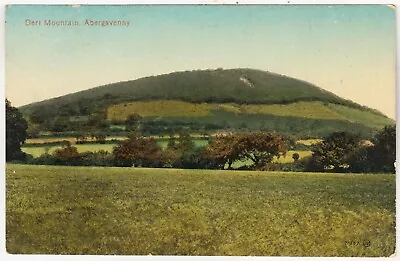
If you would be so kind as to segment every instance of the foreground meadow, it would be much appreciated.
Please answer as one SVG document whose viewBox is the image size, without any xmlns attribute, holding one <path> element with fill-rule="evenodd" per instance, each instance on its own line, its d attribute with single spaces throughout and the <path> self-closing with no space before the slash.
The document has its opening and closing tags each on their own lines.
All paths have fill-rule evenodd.
<svg viewBox="0 0 400 261">
<path fill-rule="evenodd" d="M 388 256 L 394 253 L 395 243 L 395 175 L 294 173 L 160 169 L 74 167 L 15 165 L 6 164 L 6 245 L 8 253 L 63 254 L 181 255 L 339 256 Z"/>
</svg>

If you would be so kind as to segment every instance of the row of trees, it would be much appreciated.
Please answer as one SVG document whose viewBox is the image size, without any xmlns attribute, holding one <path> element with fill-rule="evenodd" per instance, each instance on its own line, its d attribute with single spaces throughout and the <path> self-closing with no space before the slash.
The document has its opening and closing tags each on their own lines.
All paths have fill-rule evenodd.
<svg viewBox="0 0 400 261">
<path fill-rule="evenodd" d="M 192 168 L 225 169 L 232 169 L 235 162 L 253 162 L 249 168 L 259 170 L 271 169 L 273 159 L 284 155 L 291 145 L 279 135 L 265 132 L 247 133 L 228 133 L 214 136 L 209 145 L 201 148 L 196 147 L 189 134 L 183 132 L 177 139 L 171 136 L 167 148 L 162 149 L 154 138 L 147 138 L 140 135 L 141 117 L 137 115 L 133 115 L 126 120 L 127 128 L 133 133 L 128 140 L 122 142 L 114 148 L 113 153 L 104 152 L 94 153 L 79 153 L 75 147 L 65 146 L 51 155 L 46 155 L 36 160 L 31 159 L 29 162 L 43 164 L 88 165 L 157 167 Z M 306 171 L 337 172 L 395 172 L 394 164 L 396 155 L 396 126 L 387 126 L 375 136 L 371 144 L 367 144 L 354 135 L 346 132 L 335 132 L 325 138 L 323 142 L 314 146 L 312 157 L 306 158 L 292 157 L 296 161 L 289 170 Z M 21 146 L 25 140 L 28 126 L 21 113 L 6 100 L 6 161 L 23 160 L 25 155 L 21 150 Z M 103 136 L 97 138 L 102 139 Z"/>
<path fill-rule="evenodd" d="M 396 148 L 396 128 L 394 124 L 393 126 L 387 126 L 374 137 L 371 144 L 350 133 L 344 132 L 335 132 L 330 135 L 320 144 L 314 146 L 312 156 L 307 162 L 305 170 L 310 171 L 317 171 L 326 172 L 326 171 L 339 172 L 395 172 Z"/>
<path fill-rule="evenodd" d="M 196 147 L 192 139 L 189 134 L 183 133 L 176 139 L 171 137 L 165 150 L 162 150 L 154 138 L 146 138 L 138 136 L 133 136 L 116 147 L 113 152 L 117 166 L 167 167 L 186 168 L 231 169 L 233 162 L 251 160 L 253 163 L 251 168 L 260 170 L 266 168 L 267 164 L 271 162 L 274 157 L 279 157 L 285 154 L 287 148 L 283 139 L 278 135 L 267 133 L 259 133 L 235 134 L 231 133 L 218 135 L 214 137 L 208 146 L 201 148 Z"/>
<path fill-rule="evenodd" d="M 233 169 L 233 164 L 240 162 L 252 163 L 241 168 L 256 170 L 312 171 L 323 172 L 364 172 L 369 173 L 394 172 L 395 150 L 395 126 L 389 126 L 382 130 L 374 139 L 375 145 L 368 144 L 349 133 L 339 132 L 334 133 L 328 137 L 321 143 L 314 146 L 312 156 L 300 159 L 298 154 L 293 154 L 294 163 L 273 163 L 274 158 L 284 156 L 288 147 L 286 142 L 278 135 L 267 133 L 232 133 L 216 136 L 206 147 L 196 147 L 190 135 L 183 133 L 177 138 L 171 136 L 166 149 L 162 149 L 154 138 L 146 138 L 141 136 L 133 135 L 115 147 L 112 153 L 103 151 L 79 153 L 75 147 L 69 145 L 57 150 L 51 155 L 44 155 L 30 162 L 38 164 L 73 165 L 95 166 L 148 167 L 214 169 Z"/>
</svg>

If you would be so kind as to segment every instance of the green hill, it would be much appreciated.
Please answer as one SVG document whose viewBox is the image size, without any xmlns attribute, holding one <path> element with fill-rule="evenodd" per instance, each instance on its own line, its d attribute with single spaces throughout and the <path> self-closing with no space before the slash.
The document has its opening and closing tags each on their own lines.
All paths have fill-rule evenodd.
<svg viewBox="0 0 400 261">
<path fill-rule="evenodd" d="M 282 131 L 290 134 L 301 132 L 299 136 L 318 136 L 325 135 L 327 131 L 342 130 L 353 130 L 368 135 L 388 124 L 395 122 L 377 111 L 347 100 L 307 82 L 274 73 L 251 69 L 210 70 L 177 72 L 163 75 L 147 77 L 135 80 L 115 83 L 27 105 L 20 108 L 25 115 L 33 117 L 40 116 L 43 120 L 55 120 L 60 117 L 69 117 L 77 119 L 100 113 L 109 121 L 124 121 L 129 114 L 137 113 L 144 117 L 144 122 L 152 126 L 159 126 L 150 132 L 156 133 L 166 128 L 179 125 L 192 131 L 246 128 L 250 130 L 258 130 L 263 128 L 269 131 Z M 304 126 L 314 129 L 304 133 Z"/>
</svg>

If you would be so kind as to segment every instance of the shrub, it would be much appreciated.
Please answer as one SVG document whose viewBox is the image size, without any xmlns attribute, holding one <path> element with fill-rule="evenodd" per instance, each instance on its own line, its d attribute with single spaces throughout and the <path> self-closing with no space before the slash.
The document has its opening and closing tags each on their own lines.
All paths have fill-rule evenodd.
<svg viewBox="0 0 400 261">
<path fill-rule="evenodd" d="M 331 134 L 321 143 L 315 144 L 313 150 L 312 159 L 309 161 L 308 168 L 309 171 L 324 171 L 343 172 L 348 171 L 349 159 L 352 154 L 359 148 L 359 137 L 347 132 L 335 132 Z"/>
<path fill-rule="evenodd" d="M 295 163 L 296 162 L 298 161 L 300 157 L 298 153 L 293 153 L 292 157 Z"/>
<path fill-rule="evenodd" d="M 42 165 L 58 165 L 59 161 L 53 156 L 49 154 L 42 154 L 42 155 L 36 158 L 34 158 L 30 161 L 26 162 L 29 164 Z"/>
<path fill-rule="evenodd" d="M 151 138 L 147 138 L 136 136 L 131 136 L 128 140 L 121 142 L 118 146 L 114 148 L 113 152 L 114 158 L 114 162 L 115 166 L 128 167 L 134 166 L 145 167 L 158 167 L 162 166 L 162 154 L 161 147 L 157 143 L 155 139 Z"/>
<path fill-rule="evenodd" d="M 73 146 L 65 146 L 53 152 L 52 156 L 55 158 L 57 166 L 58 165 L 78 165 L 79 155 L 77 148 Z"/>
<path fill-rule="evenodd" d="M 373 141 L 374 145 L 372 146 L 366 146 L 362 147 L 358 150 L 353 153 L 350 158 L 350 166 L 349 170 L 353 172 L 384 172 L 395 173 L 395 169 L 394 165 L 396 158 L 396 126 L 394 125 L 392 126 L 387 126 L 383 129 L 374 137 Z"/>
<path fill-rule="evenodd" d="M 97 152 L 88 152 L 80 153 L 79 156 L 79 165 L 84 166 L 113 166 L 114 164 L 114 158 L 113 154 L 107 151 L 101 150 Z"/>
</svg>

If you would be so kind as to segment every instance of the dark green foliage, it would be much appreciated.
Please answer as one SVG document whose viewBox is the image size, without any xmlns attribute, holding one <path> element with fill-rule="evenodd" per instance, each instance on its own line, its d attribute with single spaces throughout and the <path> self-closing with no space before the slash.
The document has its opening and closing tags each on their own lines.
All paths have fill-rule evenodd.
<svg viewBox="0 0 400 261">
<path fill-rule="evenodd" d="M 373 141 L 374 145 L 362 147 L 358 151 L 354 152 L 350 159 L 350 170 L 354 172 L 374 172 L 395 173 L 395 169 L 394 164 L 396 160 L 396 124 L 391 126 L 387 126 L 383 129 L 374 137 Z"/>
<path fill-rule="evenodd" d="M 345 132 L 334 132 L 326 138 L 323 142 L 318 144 L 314 146 L 312 158 L 309 163 L 308 170 L 311 171 L 323 171 L 342 172 L 347 170 L 349 166 L 351 156 L 359 147 L 360 140 L 358 136 Z"/>
<path fill-rule="evenodd" d="M 95 140 L 96 143 L 105 144 L 106 142 L 107 133 L 103 131 L 99 130 L 98 130 L 93 132 L 92 131 L 91 136 L 96 139 Z"/>
<path fill-rule="evenodd" d="M 79 160 L 78 165 L 81 166 L 113 166 L 114 164 L 114 157 L 112 153 L 102 150 L 101 150 L 97 152 L 88 152 L 80 153 L 79 156 Z"/>
<path fill-rule="evenodd" d="M 167 147 L 162 153 L 162 161 L 164 167 L 183 168 L 205 168 L 201 164 L 202 162 L 201 153 L 203 149 L 201 148 L 196 148 L 195 144 L 190 134 L 186 132 L 183 132 L 179 134 L 178 138 L 175 138 L 172 134 L 169 139 Z"/>
<path fill-rule="evenodd" d="M 208 167 L 206 158 L 205 157 L 205 148 L 203 147 L 195 147 L 190 150 L 185 152 L 182 154 L 180 162 L 181 162 L 181 167 L 185 169 L 205 169 Z"/>
<path fill-rule="evenodd" d="M 260 122 L 264 122 L 264 132 L 275 132 L 285 136 L 289 136 L 296 139 L 306 137 L 326 137 L 331 133 L 337 131 L 344 131 L 354 133 L 365 139 L 369 138 L 378 131 L 362 124 L 338 120 L 333 120 L 311 119 L 295 117 L 283 117 L 271 115 L 263 115 L 259 114 L 249 115 L 239 115 L 231 112 L 221 111 L 216 111 L 210 116 L 193 118 L 185 117 L 178 118 L 174 117 L 164 117 L 163 119 L 147 118 L 143 118 L 142 125 L 142 135 L 156 135 L 160 134 L 167 135 L 171 132 L 178 133 L 184 130 L 188 132 L 216 132 L 221 130 L 228 131 L 234 131 L 239 130 L 242 124 L 246 123 L 247 130 L 252 131 L 259 131 Z"/>
<path fill-rule="evenodd" d="M 373 148 L 371 147 L 362 147 L 357 150 L 353 152 L 351 156 L 349 158 L 349 170 L 350 172 L 359 173 L 371 173 L 374 169 L 378 169 L 373 165 L 377 164 L 375 162 L 371 161 L 373 153 Z"/>
<path fill-rule="evenodd" d="M 40 135 L 40 126 L 35 124 L 29 124 L 28 122 L 27 134 L 27 138 L 38 138 Z"/>
<path fill-rule="evenodd" d="M 292 156 L 293 159 L 296 163 L 298 161 L 300 157 L 298 153 L 294 153 Z"/>
<path fill-rule="evenodd" d="M 96 152 L 88 152 L 78 153 L 75 147 L 65 147 L 61 149 L 57 153 L 50 154 L 46 153 L 36 158 L 30 157 L 24 162 L 25 164 L 42 165 L 56 165 L 79 166 L 114 166 L 114 157 L 112 153 L 103 150 Z"/>
<path fill-rule="evenodd" d="M 370 160 L 373 161 L 375 166 L 376 166 L 380 169 L 375 171 L 390 172 L 395 173 L 394 165 L 396 158 L 396 125 L 387 126 L 380 132 L 376 135 L 373 141 L 374 144 L 373 149 L 373 158 Z"/>
<path fill-rule="evenodd" d="M 21 145 L 24 143 L 27 136 L 27 131 L 28 125 L 17 108 L 16 108 L 11 105 L 10 101 L 6 99 L 5 101 L 6 113 L 6 161 L 18 160 L 22 160 L 26 154 L 21 151 Z"/>
<path fill-rule="evenodd" d="M 108 129 L 110 125 L 109 121 L 106 120 L 106 114 L 105 110 L 100 109 L 98 110 L 89 116 L 89 117 L 86 123 L 85 122 L 86 128 L 86 130 L 108 130 Z"/>
<path fill-rule="evenodd" d="M 62 165 L 59 160 L 57 160 L 54 156 L 47 153 L 46 153 L 36 158 L 30 158 L 25 162 L 26 164 L 39 165 Z"/>
<path fill-rule="evenodd" d="M 129 132 L 139 132 L 140 130 L 140 125 L 142 117 L 138 114 L 134 113 L 136 114 L 133 114 L 129 115 L 125 122 L 125 130 Z"/>
<path fill-rule="evenodd" d="M 71 127 L 71 123 L 68 116 L 60 116 L 58 117 L 57 117 L 52 126 L 51 131 L 56 132 L 61 132 L 71 130 L 70 125 Z"/>
<path fill-rule="evenodd" d="M 47 119 L 46 115 L 45 115 L 43 110 L 34 110 L 36 111 L 32 111 L 34 112 L 30 114 L 30 120 L 33 122 L 31 123 L 38 124 L 43 124 L 46 120 Z"/>
<path fill-rule="evenodd" d="M 178 137 L 179 138 L 175 141 L 174 145 L 168 147 L 168 148 L 172 148 L 183 152 L 189 151 L 193 149 L 194 149 L 195 145 L 193 140 L 189 133 L 185 132 L 181 132 Z"/>
<path fill-rule="evenodd" d="M 75 136 L 76 140 L 76 144 L 82 144 L 86 143 L 89 135 L 87 135 L 89 134 L 82 131 L 78 131 Z"/>
</svg>

